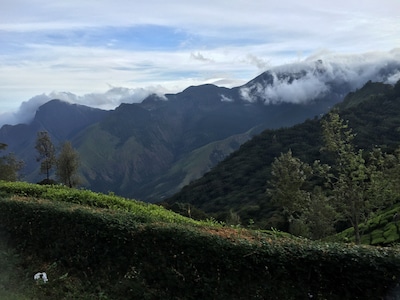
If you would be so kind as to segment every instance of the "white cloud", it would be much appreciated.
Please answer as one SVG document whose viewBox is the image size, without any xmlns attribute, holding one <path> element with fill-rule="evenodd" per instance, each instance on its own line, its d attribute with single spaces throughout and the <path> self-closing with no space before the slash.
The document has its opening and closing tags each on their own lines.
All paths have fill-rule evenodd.
<svg viewBox="0 0 400 300">
<path fill-rule="evenodd" d="M 266 104 L 286 102 L 295 103 L 304 103 L 322 96 L 331 90 L 331 84 L 342 85 L 348 85 L 352 91 L 359 88 L 368 81 L 381 81 L 393 84 L 395 80 L 400 78 L 400 48 L 387 52 L 376 52 L 359 55 L 339 55 L 325 51 L 320 52 L 313 55 L 300 62 L 288 64 L 273 68 L 269 71 L 271 75 L 271 82 L 257 82 L 245 86 L 239 90 L 243 99 L 252 102 L 262 99 Z M 287 74 L 298 74 L 297 77 L 289 77 L 284 75 Z M 390 71 L 381 71 L 390 68 Z"/>
<path fill-rule="evenodd" d="M 190 55 L 190 58 L 196 60 L 203 62 L 214 62 L 214 60 L 210 58 L 205 57 L 204 55 L 199 52 L 195 53 L 192 52 Z"/>
<path fill-rule="evenodd" d="M 113 87 L 104 93 L 94 93 L 86 94 L 83 96 L 79 96 L 67 94 L 69 98 L 64 98 L 62 94 L 53 94 L 51 98 L 56 98 L 72 102 L 99 108 L 106 109 L 112 109 L 121 104 L 122 103 L 139 103 L 148 96 L 152 94 L 156 94 L 163 98 L 166 91 L 163 87 L 159 86 L 153 86 L 155 87 L 139 88 L 133 89 L 122 87 Z"/>
<path fill-rule="evenodd" d="M 297 61 L 319 49 L 329 49 L 336 53 L 359 53 L 377 50 L 387 51 L 400 43 L 398 31 L 400 24 L 400 2 L 393 0 L 365 0 L 362 4 L 357 0 L 342 0 L 323 2 L 315 0 L 301 1 L 288 0 L 280 1 L 247 1 L 243 0 L 215 1 L 148 0 L 139 2 L 127 0 L 75 0 L 61 1 L 39 0 L 2 1 L 0 8 L 0 118 L 7 111 L 18 108 L 18 104 L 36 94 L 48 93 L 52 91 L 68 91 L 78 95 L 101 94 L 108 85 L 136 90 L 150 86 L 161 86 L 174 93 L 190 85 L 214 82 L 227 86 L 249 80 L 268 68 Z M 110 98 L 108 106 L 117 101 Z"/>
<path fill-rule="evenodd" d="M 284 102 L 303 103 L 317 98 L 326 93 L 329 89 L 325 82 L 320 78 L 310 73 L 309 72 L 306 76 L 294 81 L 290 83 L 286 80 L 278 80 L 275 74 L 274 79 L 276 83 L 270 86 L 266 86 L 263 91 L 265 99 L 271 99 L 271 102 Z"/>
<path fill-rule="evenodd" d="M 395 84 L 400 80 L 400 69 L 399 72 L 395 73 L 387 79 L 387 83 L 394 85 Z"/>
<path fill-rule="evenodd" d="M 231 102 L 235 101 L 233 99 L 222 94 L 220 95 L 221 99 L 221 102 Z"/>
<path fill-rule="evenodd" d="M 68 92 L 52 92 L 48 94 L 44 94 L 38 95 L 22 103 L 17 111 L 13 113 L 6 113 L 0 114 L 0 126 L 6 124 L 13 125 L 23 123 L 27 124 L 32 121 L 38 108 L 45 103 L 53 99 L 59 99 L 71 103 L 75 103 L 108 110 L 116 107 L 123 103 L 139 103 L 148 96 L 152 94 L 157 94 L 162 98 L 166 90 L 160 86 L 132 89 L 121 87 L 112 87 L 107 91 L 103 93 L 91 93 L 81 96 Z"/>
<path fill-rule="evenodd" d="M 0 113 L 0 126 L 6 124 L 13 125 L 21 123 L 29 123 L 32 119 L 38 107 L 50 100 L 49 96 L 42 94 L 43 95 L 38 95 L 34 97 L 27 101 L 22 102 L 20 106 L 16 112 L 10 112 Z"/>
<path fill-rule="evenodd" d="M 395 49 L 389 52 L 373 52 L 357 55 L 342 55 L 327 51 L 321 51 L 297 62 L 286 64 L 268 69 L 273 79 L 273 84 L 259 82 L 241 87 L 240 92 L 244 100 L 252 102 L 263 98 L 266 103 L 277 103 L 282 102 L 303 103 L 319 97 L 330 90 L 330 83 L 335 82 L 340 84 L 347 83 L 354 89 L 361 87 L 367 80 L 384 81 L 392 84 L 400 80 L 400 49 Z M 161 85 L 153 85 L 145 87 L 130 88 L 110 85 L 106 92 L 90 92 L 79 95 L 71 92 L 60 92 L 54 91 L 47 94 L 41 94 L 23 102 L 15 113 L 0 113 L 0 125 L 7 124 L 27 123 L 32 120 L 38 107 L 51 99 L 57 99 L 104 109 L 112 109 L 123 103 L 136 103 L 140 102 L 149 95 L 155 93 L 161 96 L 167 93 L 176 92 Z M 233 87 L 242 85 L 244 81 L 228 79 L 229 73 L 220 73 L 216 72 L 212 76 L 203 78 L 204 82 Z M 381 69 L 395 65 L 399 66 L 386 76 L 382 76 Z M 281 77 L 283 73 L 300 74 L 306 72 L 296 78 Z M 182 80 L 182 86 L 186 87 L 196 82 L 186 78 Z M 221 94 L 221 101 L 233 101 L 228 97 Z M 83 82 L 86 78 L 77 76 L 74 80 Z M 152 71 L 146 71 L 144 66 L 143 76 L 150 75 Z M 124 60 L 123 52 L 119 52 L 119 60 Z M 231 53 L 227 56 L 234 54 L 230 59 L 238 53 L 231 49 Z M 184 59 L 184 54 L 175 54 Z M 46 79 L 51 80 L 51 71 Z M 177 63 L 177 69 L 184 68 Z M 86 63 L 91 64 L 89 56 Z M 64 78 L 60 83 L 67 82 Z M 191 61 L 189 56 L 185 61 Z M 223 63 L 230 64 L 228 60 Z M 221 61 L 224 57 L 218 57 Z"/>
</svg>

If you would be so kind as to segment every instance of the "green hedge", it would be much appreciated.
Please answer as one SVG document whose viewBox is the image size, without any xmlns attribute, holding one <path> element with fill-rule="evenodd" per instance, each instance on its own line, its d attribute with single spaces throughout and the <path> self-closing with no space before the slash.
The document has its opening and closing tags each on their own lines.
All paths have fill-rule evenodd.
<svg viewBox="0 0 400 300">
<path fill-rule="evenodd" d="M 199 224 L 200 223 L 159 206 L 117 196 L 112 194 L 106 195 L 107 194 L 98 193 L 83 189 L 73 189 L 60 185 L 44 185 L 32 184 L 24 182 L 10 182 L 0 181 L 0 193 L 19 196 L 45 199 L 65 202 L 100 208 L 105 208 L 120 211 L 130 212 L 135 214 L 136 218 L 140 219 L 144 222 L 163 222 Z"/>
<path fill-rule="evenodd" d="M 250 240 L 246 231 L 237 231 L 237 238 L 225 237 L 209 233 L 208 227 L 162 222 L 144 223 L 130 212 L 89 207 L 59 201 L 30 198 L 11 198 L 3 197 L 0 201 L 0 230 L 7 233 L 18 250 L 26 256 L 33 256 L 49 265 L 56 264 L 74 278 L 83 278 L 82 289 L 98 298 L 100 288 L 103 299 L 310 299 L 382 299 L 400 280 L 400 256 L 396 249 L 329 243 L 319 243 L 298 239 L 275 238 L 261 233 L 254 234 Z M 60 299 L 61 295 L 71 293 L 72 287 L 62 286 L 63 282 L 59 280 L 41 287 L 40 297 L 50 299 Z M 49 268 L 49 277 L 54 278 Z M 87 293 L 82 299 L 88 299 Z"/>
</svg>

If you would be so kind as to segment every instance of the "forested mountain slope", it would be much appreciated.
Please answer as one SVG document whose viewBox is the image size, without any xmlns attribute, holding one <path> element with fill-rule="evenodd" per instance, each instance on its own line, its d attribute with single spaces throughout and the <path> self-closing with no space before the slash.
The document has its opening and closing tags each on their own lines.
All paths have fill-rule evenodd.
<svg viewBox="0 0 400 300">
<path fill-rule="evenodd" d="M 317 159 L 323 158 L 320 150 L 322 146 L 322 136 L 320 118 L 313 118 L 308 120 L 301 124 L 291 127 L 274 130 L 266 130 L 241 146 L 239 150 L 233 153 L 201 178 L 184 187 L 181 191 L 165 201 L 166 205 L 172 207 L 176 203 L 181 203 L 178 207 L 183 207 L 182 203 L 187 203 L 206 212 L 213 214 L 217 219 L 226 220 L 232 211 L 238 214 L 245 225 L 251 218 L 261 227 L 277 226 L 279 222 L 275 215 L 275 209 L 271 204 L 265 192 L 267 188 L 267 182 L 271 174 L 271 164 L 275 157 L 292 149 L 293 155 L 304 161 L 310 163 Z M 400 85 L 399 81 L 394 87 L 388 84 L 368 82 L 364 87 L 357 91 L 348 95 L 343 102 L 335 107 L 343 119 L 348 121 L 350 126 L 356 134 L 355 143 L 359 148 L 370 149 L 374 146 L 380 145 L 384 151 L 392 152 L 400 143 Z"/>
</svg>

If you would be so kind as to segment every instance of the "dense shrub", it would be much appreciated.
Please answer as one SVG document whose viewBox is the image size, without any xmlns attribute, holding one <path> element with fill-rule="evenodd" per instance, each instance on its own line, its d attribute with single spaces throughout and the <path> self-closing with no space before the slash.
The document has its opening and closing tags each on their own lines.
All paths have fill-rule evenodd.
<svg viewBox="0 0 400 300">
<path fill-rule="evenodd" d="M 47 200 L 59 201 L 78 204 L 86 206 L 101 208 L 106 208 L 121 211 L 130 212 L 134 214 L 138 220 L 145 222 L 159 221 L 178 223 L 186 223 L 197 224 L 198 222 L 167 210 L 159 206 L 117 196 L 111 193 L 107 195 L 106 194 L 98 193 L 83 189 L 72 189 L 62 185 L 43 185 L 31 184 L 24 182 L 10 182 L 0 181 L 0 193 L 27 197 L 49 199 Z"/>
<path fill-rule="evenodd" d="M 38 298 L 62 299 L 67 295 L 75 299 L 307 299 L 311 297 L 315 299 L 380 299 L 400 280 L 400 256 L 396 249 L 336 243 L 320 243 L 274 236 L 270 234 L 223 227 L 194 226 L 188 222 L 148 221 L 153 218 L 139 218 L 132 212 L 119 209 L 100 208 L 51 199 L 15 196 L 0 197 L 0 230 L 9 236 L 15 248 L 26 257 L 27 263 L 40 262 L 51 279 L 47 285 L 33 287 Z M 71 191 L 72 198 L 80 202 L 86 201 L 88 191 Z M 39 193 L 40 188 L 31 187 L 31 193 Z M 47 186 L 47 193 L 51 194 L 51 188 Z M 64 189 L 55 186 L 55 191 Z"/>
</svg>

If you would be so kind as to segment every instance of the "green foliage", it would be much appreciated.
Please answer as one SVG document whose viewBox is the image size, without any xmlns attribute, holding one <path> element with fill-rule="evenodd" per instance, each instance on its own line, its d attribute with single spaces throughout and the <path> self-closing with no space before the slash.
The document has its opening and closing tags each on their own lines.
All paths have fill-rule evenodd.
<svg viewBox="0 0 400 300">
<path fill-rule="evenodd" d="M 50 173 L 53 168 L 56 164 L 55 148 L 51 140 L 49 133 L 46 131 L 41 131 L 37 133 L 35 149 L 37 150 L 38 154 L 37 161 L 40 161 L 41 163 L 40 169 L 41 173 L 46 174 L 46 179 L 50 179 Z"/>
<path fill-rule="evenodd" d="M 185 187 L 178 193 L 165 201 L 171 205 L 175 202 L 187 202 L 224 222 L 231 208 L 240 215 L 243 225 L 251 219 L 255 221 L 255 226 L 264 228 L 279 227 L 275 221 L 271 222 L 267 221 L 277 210 L 265 196 L 266 186 L 266 181 L 270 179 L 271 169 L 271 164 L 281 153 L 285 153 L 290 150 L 303 161 L 310 163 L 313 161 L 305 158 L 318 158 L 321 141 L 321 135 L 317 120 L 307 120 L 304 124 L 277 130 L 267 130 L 241 146 L 239 150 L 233 153 L 204 176 Z"/>
<path fill-rule="evenodd" d="M 17 159 L 13 153 L 9 153 L 9 154 L 1 156 L 0 159 L 0 180 L 15 181 L 19 179 L 19 172 L 22 168 L 24 166 L 24 162 L 20 160 Z M 6 149 L 8 145 L 3 143 L 0 143 L 0 151 L 1 151 Z"/>
<path fill-rule="evenodd" d="M 373 204 L 382 206 L 383 208 L 388 207 L 399 201 L 400 189 L 399 180 L 400 182 L 400 155 L 399 148 L 393 153 L 383 153 L 381 148 L 375 148 L 370 152 L 369 163 L 369 167 L 371 170 L 371 183 L 368 190 L 368 195 L 369 199 L 374 199 Z"/>
<path fill-rule="evenodd" d="M 298 236 L 309 237 L 313 239 L 319 239 L 333 233 L 334 231 L 333 227 L 337 214 L 329 200 L 313 178 L 319 175 L 326 167 L 319 164 L 319 162 L 315 162 L 313 167 L 293 156 L 290 150 L 276 159 L 272 164 L 272 178 L 268 183 L 267 195 L 276 206 L 282 209 L 288 223 L 288 232 Z"/>
<path fill-rule="evenodd" d="M 363 105 L 367 105 L 377 97 L 381 95 L 386 95 L 392 93 L 392 89 L 391 85 L 386 84 L 378 82 L 373 82 L 369 81 L 361 89 L 354 92 L 350 92 L 340 104 L 341 110 L 345 110 L 358 109 Z"/>
<path fill-rule="evenodd" d="M 303 213 L 310 205 L 311 198 L 310 193 L 304 190 L 304 186 L 311 173 L 311 167 L 307 164 L 292 156 L 292 152 L 290 149 L 287 153 L 283 153 L 275 159 L 271 166 L 272 177 L 268 183 L 267 195 L 268 195 L 273 203 L 279 207 L 282 207 L 284 214 L 289 224 L 289 232 L 296 235 L 308 236 L 307 227 L 303 218 Z"/>
<path fill-rule="evenodd" d="M 325 145 L 324 150 L 333 153 L 335 162 L 330 170 L 326 175 L 327 183 L 333 194 L 334 204 L 338 212 L 351 223 L 354 229 L 356 243 L 360 243 L 360 234 L 359 225 L 363 217 L 368 215 L 374 208 L 368 200 L 367 195 L 371 180 L 371 171 L 367 166 L 364 159 L 362 150 L 356 151 L 353 142 L 355 135 L 337 112 L 331 112 L 322 120 L 323 134 Z"/>
<path fill-rule="evenodd" d="M 56 173 L 59 180 L 64 184 L 70 187 L 74 187 L 78 185 L 80 181 L 77 173 L 79 166 L 79 157 L 77 152 L 73 148 L 70 142 L 66 141 L 68 142 L 64 142 L 61 148 L 61 151 L 56 161 L 57 167 Z"/>
<path fill-rule="evenodd" d="M 222 227 L 192 226 L 187 223 L 138 222 L 136 216 L 130 212 L 86 206 L 61 201 L 15 195 L 11 198 L 0 198 L 0 231 L 7 232 L 10 241 L 22 256 L 26 274 L 34 274 L 38 267 L 49 275 L 49 283 L 41 285 L 34 284 L 30 275 L 31 288 L 30 299 L 238 299 L 306 299 L 312 296 L 319 299 L 380 299 L 398 282 L 400 274 L 400 256 L 396 249 L 379 248 L 329 243 L 318 243 L 300 239 L 277 237 L 276 233 L 252 232 Z M 37 190 L 31 185 L 25 185 L 25 193 L 30 191 L 39 194 L 43 186 L 38 186 Z M 59 190 L 53 187 L 46 187 L 51 190 Z M 10 186 L 2 184 L 2 188 Z"/>
<path fill-rule="evenodd" d="M 295 213 L 303 210 L 308 205 L 309 199 L 309 195 L 302 188 L 311 172 L 310 166 L 300 161 L 301 160 L 292 156 L 292 151 L 290 150 L 286 153 L 282 154 L 274 160 L 271 167 L 272 171 L 272 178 L 269 182 L 270 189 L 266 190 L 273 202 L 283 207 L 284 211 L 288 216 L 289 218 L 293 218 Z"/>
<path fill-rule="evenodd" d="M 307 228 L 309 232 L 309 237 L 314 240 L 318 240 L 322 238 L 332 234 L 335 232 L 334 225 L 338 218 L 338 215 L 333 206 L 329 198 L 324 194 L 322 192 L 319 187 L 315 187 L 312 192 L 309 206 L 303 211 L 303 215 L 306 222 Z"/>
<path fill-rule="evenodd" d="M 400 203 L 398 203 L 388 209 L 387 209 L 371 218 L 367 222 L 360 224 L 360 235 L 361 243 L 374 245 L 381 246 L 390 246 L 399 244 L 400 238 L 400 221 L 399 217 L 396 217 L 400 211 Z M 343 241 L 348 242 L 354 242 L 354 228 L 349 228 L 338 234 L 329 238 L 329 240 Z"/>
<path fill-rule="evenodd" d="M 338 217 L 346 220 L 353 226 L 356 244 L 361 242 L 360 232 L 363 231 L 361 222 L 368 220 L 372 214 L 376 214 L 393 203 L 392 199 L 384 199 L 389 195 L 394 194 L 391 188 L 399 184 L 399 177 L 392 178 L 385 175 L 396 173 L 391 169 L 396 169 L 399 160 L 397 155 L 383 154 L 380 148 L 374 148 L 368 156 L 368 162 L 364 159 L 363 150 L 356 150 L 353 141 L 355 136 L 336 111 L 332 111 L 321 122 L 323 131 L 324 145 L 323 149 L 331 155 L 332 165 L 325 164 L 315 161 L 312 168 L 297 158 L 293 158 L 291 150 L 277 158 L 272 164 L 272 178 L 269 182 L 270 187 L 266 192 L 273 202 L 282 208 L 289 221 L 289 233 L 316 238 L 322 238 L 332 232 L 334 222 Z M 399 239 L 396 226 L 386 230 L 383 239 L 393 242 Z M 371 243 L 382 243 L 382 237 L 377 241 L 373 236 Z"/>
<path fill-rule="evenodd" d="M 19 180 L 19 171 L 23 168 L 24 162 L 20 160 L 18 160 L 12 152 L 8 154 L 0 157 L 0 180 L 15 181 Z"/>
<path fill-rule="evenodd" d="M 31 198 L 46 199 L 59 202 L 64 202 L 99 208 L 105 208 L 120 211 L 132 213 L 138 222 L 164 222 L 196 224 L 196 221 L 193 220 L 167 210 L 160 206 L 146 203 L 121 197 L 111 194 L 108 195 L 100 193 L 93 192 L 89 190 L 79 189 L 73 189 L 60 185 L 52 185 L 54 186 L 32 184 L 23 182 L 10 182 L 0 181 L 0 192 Z"/>
</svg>

